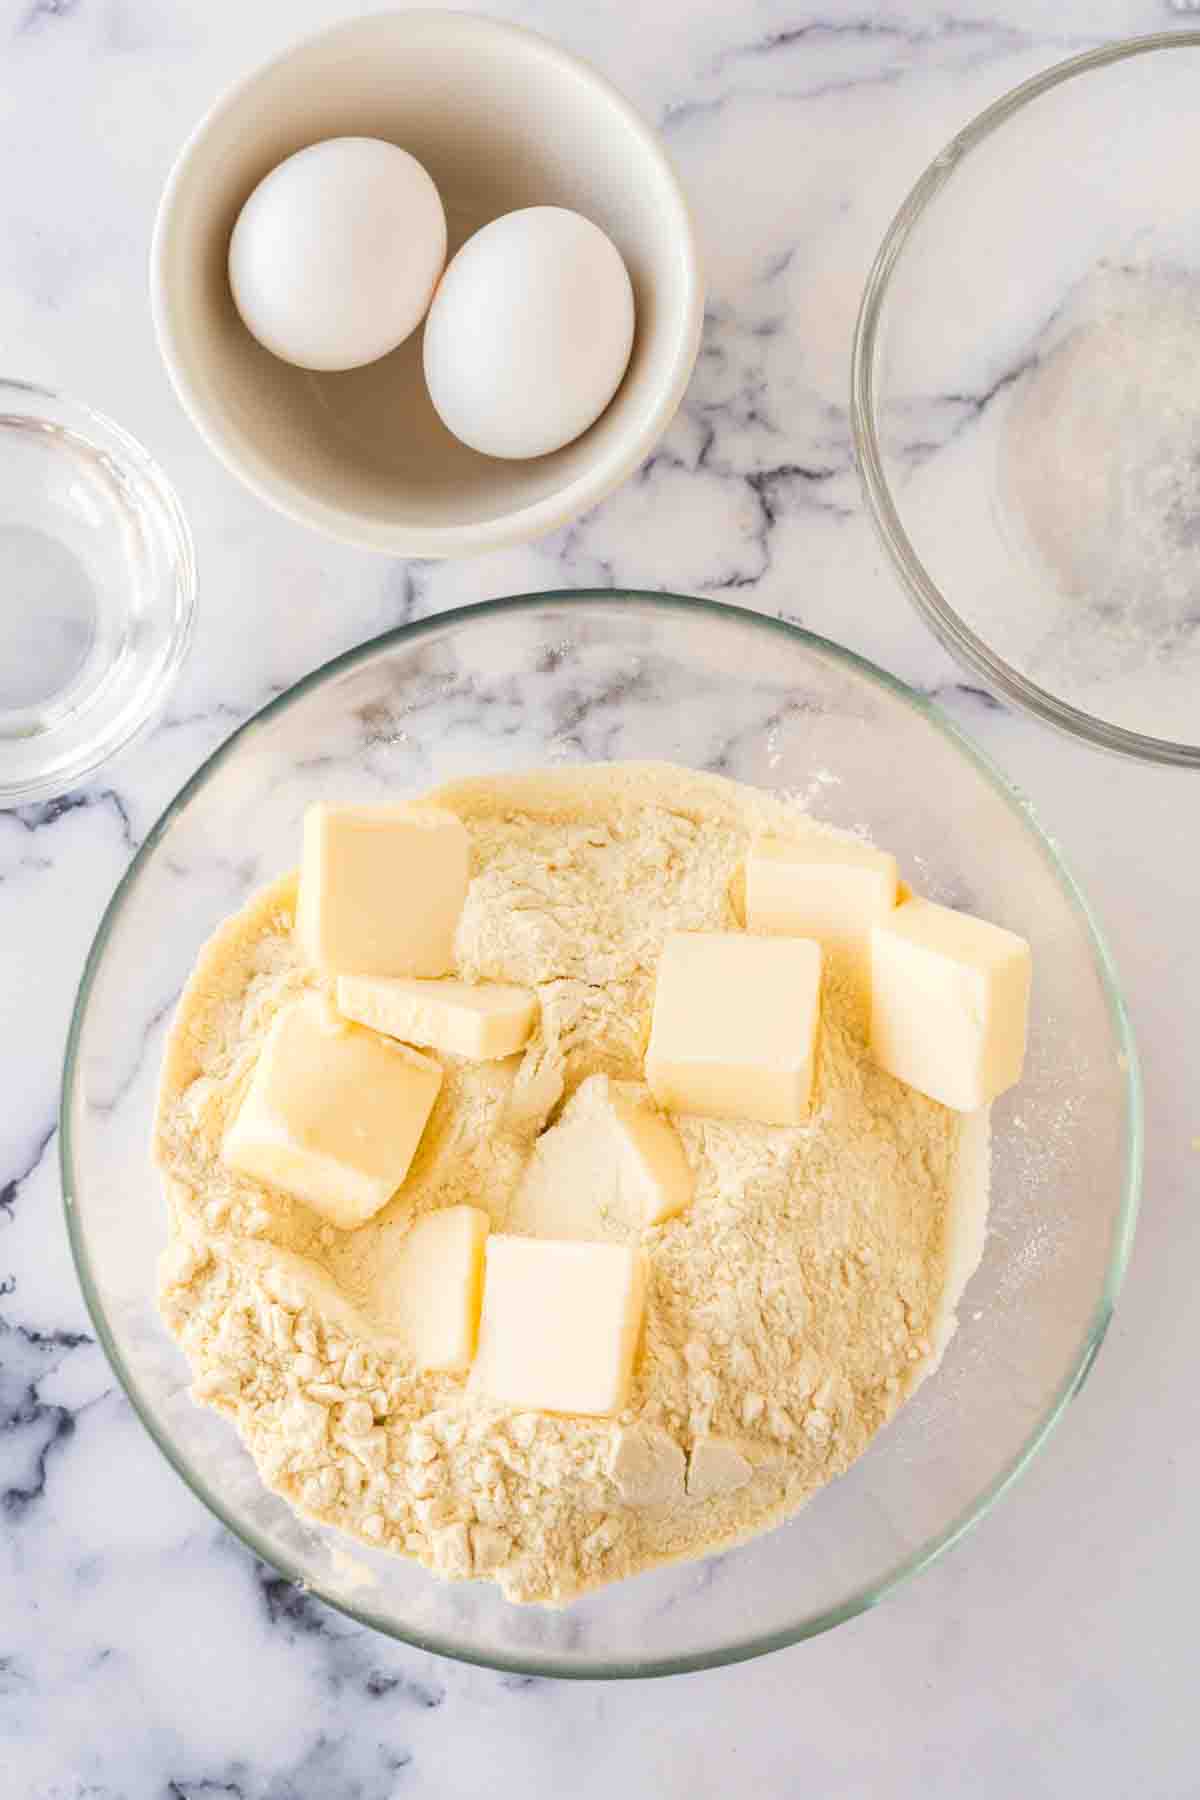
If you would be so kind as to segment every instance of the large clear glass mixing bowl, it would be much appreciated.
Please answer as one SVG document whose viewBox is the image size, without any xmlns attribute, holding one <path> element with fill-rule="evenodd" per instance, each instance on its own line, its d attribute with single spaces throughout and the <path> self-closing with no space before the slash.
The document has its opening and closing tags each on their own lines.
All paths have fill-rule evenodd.
<svg viewBox="0 0 1200 1800">
<path fill-rule="evenodd" d="M 822 1631 L 871 1605 L 947 1547 L 987 1511 L 1036 1450 L 1085 1376 L 1109 1321 L 1132 1235 L 1140 1161 L 1140 1101 L 1133 1045 L 1108 956 L 1084 901 L 1022 799 L 938 713 L 866 662 L 786 624 L 713 603 L 653 595 L 562 593 L 478 605 L 405 627 L 350 652 L 300 683 L 236 733 L 190 780 L 150 834 L 110 904 L 86 966 L 70 1037 L 63 1101 L 62 1168 L 71 1239 L 95 1326 L 134 1406 L 166 1456 L 213 1512 L 263 1559 L 356 1618 L 413 1644 L 504 1669 L 590 1677 L 666 1673 L 744 1658 Z M 376 801 L 472 772 L 657 757 L 804 795 L 820 819 L 868 828 L 920 890 L 1010 926 L 1032 940 L 1036 971 L 1029 1064 L 1021 1086 L 996 1106 L 992 1226 L 945 1362 L 857 1464 L 786 1525 L 728 1554 L 643 1575 L 557 1612 L 511 1607 L 487 1584 L 442 1585 L 419 1569 L 302 1521 L 262 1485 L 230 1426 L 188 1398 L 188 1368 L 154 1308 L 155 1262 L 165 1238 L 164 1209 L 147 1150 L 158 1065 L 174 1003 L 202 939 L 255 888 L 295 863 L 303 806 L 317 795 Z"/>
</svg>

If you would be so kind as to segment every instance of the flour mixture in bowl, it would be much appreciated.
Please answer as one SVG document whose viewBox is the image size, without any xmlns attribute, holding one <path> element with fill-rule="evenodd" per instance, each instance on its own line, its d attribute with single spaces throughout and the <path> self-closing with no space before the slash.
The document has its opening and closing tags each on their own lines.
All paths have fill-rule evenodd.
<svg viewBox="0 0 1200 1800">
<path fill-rule="evenodd" d="M 939 1360 L 982 1244 L 987 1182 L 987 1101 L 1019 1073 L 1028 950 L 1012 935 L 895 891 L 894 866 L 778 797 L 667 765 L 620 765 L 460 781 L 400 810 L 368 854 L 393 874 L 365 904 L 352 818 L 343 844 L 328 816 L 308 821 L 303 870 L 260 893 L 207 943 L 182 999 L 167 1050 L 154 1143 L 171 1214 L 160 1307 L 193 1364 L 195 1396 L 234 1421 L 265 1482 L 300 1512 L 455 1578 L 494 1577 L 510 1600 L 553 1604 L 665 1561 L 708 1554 L 776 1524 L 847 1467 Z M 804 929 L 789 928 L 789 869 L 805 872 Z M 729 1044 L 714 1064 L 707 1039 Z"/>
</svg>

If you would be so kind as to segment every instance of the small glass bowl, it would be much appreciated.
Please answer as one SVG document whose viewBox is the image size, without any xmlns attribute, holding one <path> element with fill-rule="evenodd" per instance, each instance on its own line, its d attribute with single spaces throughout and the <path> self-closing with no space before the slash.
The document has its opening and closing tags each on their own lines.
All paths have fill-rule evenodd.
<svg viewBox="0 0 1200 1800">
<path fill-rule="evenodd" d="M 595 1678 L 659 1675 L 741 1660 L 829 1629 L 868 1607 L 935 1558 L 986 1513 L 1033 1456 L 1088 1373 L 1112 1313 L 1132 1238 L 1141 1169 L 1141 1096 L 1136 1056 L 1115 973 L 1087 906 L 1025 802 L 934 708 L 867 662 L 788 624 L 737 608 L 683 597 L 607 591 L 546 594 L 473 605 L 404 626 L 353 650 L 304 679 L 239 730 L 191 778 L 150 832 L 113 897 L 88 958 L 70 1032 L 62 1096 L 61 1166 L 70 1242 L 97 1334 L 144 1425 L 192 1490 L 262 1559 L 360 1622 L 425 1649 L 520 1673 Z M 298 1517 L 265 1486 L 228 1421 L 190 1399 L 190 1370 L 156 1310 L 156 1262 L 166 1238 L 166 1209 L 148 1150 L 160 1061 L 173 1007 L 202 943 L 251 891 L 295 864 L 304 808 L 312 799 L 396 800 L 462 775 L 659 758 L 805 797 L 816 818 L 865 829 L 899 855 L 906 877 L 928 894 L 1011 926 L 1031 940 L 1035 972 L 1026 1076 L 994 1109 L 990 1232 L 943 1363 L 853 1467 L 782 1527 L 705 1562 L 663 1567 L 554 1611 L 510 1606 L 490 1584 L 440 1583 L 417 1566 Z"/>
<path fill-rule="evenodd" d="M 67 790 L 128 742 L 155 712 L 185 655 L 193 618 L 196 580 L 191 535 L 173 490 L 142 446 L 108 418 L 81 404 L 31 384 L 7 379 L 0 389 L 0 806 L 30 801 Z"/>
<path fill-rule="evenodd" d="M 980 114 L 934 160 L 903 203 L 878 252 L 862 301 L 852 358 L 852 420 L 866 502 L 885 546 L 915 605 L 949 652 L 992 689 L 1065 732 L 1109 750 L 1154 762 L 1200 768 L 1200 404 L 1200 258 L 1196 94 L 1200 78 L 1200 31 L 1129 39 L 1070 59 L 1027 81 Z"/>
</svg>

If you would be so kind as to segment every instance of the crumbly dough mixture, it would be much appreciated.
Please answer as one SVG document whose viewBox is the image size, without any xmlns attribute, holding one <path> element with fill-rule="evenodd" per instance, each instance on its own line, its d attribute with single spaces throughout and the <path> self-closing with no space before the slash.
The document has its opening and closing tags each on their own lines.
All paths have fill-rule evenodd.
<svg viewBox="0 0 1200 1800">
<path fill-rule="evenodd" d="M 980 1242 L 987 1164 L 974 1145 L 972 1192 L 960 1191 L 960 1119 L 876 1069 L 866 1054 L 859 1002 L 835 969 L 826 979 L 813 1117 L 799 1129 L 683 1118 L 676 1122 L 697 1182 L 691 1207 L 642 1238 L 652 1264 L 645 1334 L 628 1411 L 617 1422 L 517 1412 L 491 1404 L 462 1376 L 418 1374 L 389 1330 L 388 1265 L 415 1215 L 463 1200 L 487 1209 L 496 1228 L 571 1235 L 553 1197 L 596 1178 L 595 1118 L 604 1080 L 640 1083 L 659 947 L 668 930 L 739 925 L 741 860 L 756 829 L 794 837 L 819 829 L 783 799 L 665 765 L 628 765 L 459 782 L 430 797 L 463 817 L 473 841 L 472 881 L 457 940 L 461 974 L 536 986 L 542 1025 L 523 1055 L 481 1066 L 445 1056 L 446 1080 L 408 1181 L 392 1204 L 359 1231 L 340 1233 L 284 1194 L 230 1173 L 218 1152 L 277 1008 L 316 981 L 293 947 L 294 878 L 262 891 L 206 944 L 181 1002 L 166 1054 L 155 1143 L 170 1212 L 170 1242 L 161 1266 L 160 1307 L 194 1367 L 194 1395 L 234 1421 L 264 1480 L 301 1512 L 451 1577 L 494 1576 L 510 1600 L 553 1604 L 661 1562 L 724 1548 L 781 1520 L 853 1461 L 939 1357 Z M 618 1238 L 628 1231 L 614 1205 L 605 1229 Z"/>
</svg>

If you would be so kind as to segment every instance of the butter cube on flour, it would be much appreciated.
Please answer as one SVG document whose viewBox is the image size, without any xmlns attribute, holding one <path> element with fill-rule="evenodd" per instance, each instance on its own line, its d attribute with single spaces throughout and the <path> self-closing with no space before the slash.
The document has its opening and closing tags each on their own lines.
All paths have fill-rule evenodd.
<svg viewBox="0 0 1200 1800">
<path fill-rule="evenodd" d="M 625 1241 L 681 1212 L 691 1200 L 695 1180 L 674 1125 L 657 1110 L 642 1084 L 617 1082 L 600 1073 L 586 1078 L 569 1098 L 558 1121 L 537 1139 L 512 1203 L 508 1223 L 517 1234 L 538 1237 Z"/>
<path fill-rule="evenodd" d="M 431 977 L 446 975 L 454 968 L 454 938 L 467 891 L 470 851 L 468 834 L 459 817 L 444 809 L 414 805 L 347 807 L 316 804 L 306 810 L 295 935 L 309 960 L 325 974 L 352 973 Z"/>
<path fill-rule="evenodd" d="M 798 843 L 764 838 L 752 845 L 745 864 L 747 929 L 757 933 L 779 933 L 817 940 L 864 982 L 870 971 L 870 927 L 885 918 L 897 904 L 898 877 L 895 857 L 871 846 L 815 832 Z"/>
<path fill-rule="evenodd" d="M 222 1158 L 231 1169 L 298 1197 L 340 1229 L 354 1229 L 383 1207 L 404 1181 L 442 1082 L 442 1067 L 430 1059 L 340 1019 L 320 996 L 311 993 L 280 1010 L 270 1027 L 242 1105 L 222 1144 Z"/>
<path fill-rule="evenodd" d="M 669 1111 L 786 1125 L 802 1122 L 810 1106 L 820 1002 L 821 951 L 818 944 L 802 938 L 754 936 L 735 932 L 676 932 L 667 937 L 659 964 L 650 1040 L 645 1063 L 647 1081 L 658 1103 Z"/>
<path fill-rule="evenodd" d="M 488 1214 L 471 1205 L 454 1205 L 426 1213 L 416 1220 L 375 1290 L 389 1330 L 405 1342 L 420 1369 L 459 1372 L 469 1367 L 475 1351 L 481 1297 L 484 1247 L 489 1228 Z"/>
<path fill-rule="evenodd" d="M 1024 1060 L 1032 959 L 1026 941 L 1001 927 L 922 899 L 909 899 L 872 931 L 871 1049 L 878 1064 L 894 1077 L 946 1106 L 969 1113 L 982 1107 L 1019 1080 Z"/>
<path fill-rule="evenodd" d="M 502 1403 L 535 1410 L 612 1417 L 626 1405 L 634 1360 L 642 1326 L 646 1280 L 645 1254 L 625 1246 L 492 1235 L 487 1244 L 482 1314 L 474 1376 L 483 1392 Z"/>
<path fill-rule="evenodd" d="M 686 1208 L 692 1197 L 695 1180 L 673 1125 L 649 1104 L 642 1104 L 619 1093 L 610 1093 L 610 1104 L 621 1155 L 628 1173 L 622 1190 L 630 1195 L 631 1208 L 636 1214 L 636 1223 L 645 1228 L 657 1226 Z"/>
<path fill-rule="evenodd" d="M 538 1014 L 536 997 L 529 989 L 502 983 L 470 984 L 454 980 L 427 980 L 345 974 L 337 980 L 337 1008 L 345 1016 L 395 1038 L 476 1061 L 503 1059 L 525 1047 Z"/>
</svg>

